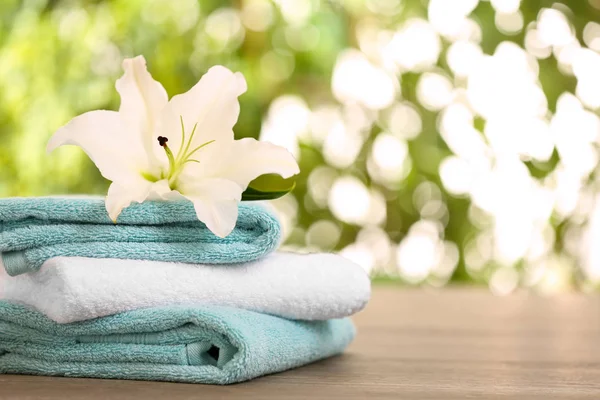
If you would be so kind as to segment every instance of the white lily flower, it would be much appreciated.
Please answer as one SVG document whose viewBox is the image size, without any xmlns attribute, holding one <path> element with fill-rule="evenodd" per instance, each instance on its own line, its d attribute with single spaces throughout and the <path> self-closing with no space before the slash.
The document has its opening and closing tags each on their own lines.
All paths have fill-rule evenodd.
<svg viewBox="0 0 600 400">
<path fill-rule="evenodd" d="M 76 145 L 81 147 L 97 166 L 103 176 L 112 182 L 106 200 L 106 207 L 111 220 L 116 221 L 122 210 L 134 202 L 140 203 L 146 200 L 187 198 L 193 203 L 198 219 L 219 237 L 225 237 L 233 230 L 238 216 L 238 206 L 243 192 L 252 180 L 264 174 L 275 173 L 286 179 L 300 172 L 297 162 L 287 150 L 273 144 L 249 138 L 234 140 L 233 128 L 239 116 L 238 96 L 245 92 L 247 88 L 244 77 L 222 66 L 212 67 L 191 90 L 169 100 L 166 91 L 160 83 L 154 80 L 147 70 L 144 56 L 123 61 L 124 74 L 115 84 L 121 98 L 119 111 L 100 110 L 88 112 L 76 117 L 55 133 L 48 143 L 49 152 L 63 145 Z"/>
</svg>

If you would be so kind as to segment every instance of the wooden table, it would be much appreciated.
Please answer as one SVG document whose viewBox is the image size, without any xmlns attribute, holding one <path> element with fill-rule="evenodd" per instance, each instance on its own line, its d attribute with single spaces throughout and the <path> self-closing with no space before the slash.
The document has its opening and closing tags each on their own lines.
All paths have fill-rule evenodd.
<svg viewBox="0 0 600 400">
<path fill-rule="evenodd" d="M 367 309 L 355 317 L 359 332 L 357 339 L 344 355 L 294 370 L 227 387 L 181 384 L 17 376 L 0 376 L 0 399 L 7 399 L 217 399 L 221 398 L 254 399 L 298 399 L 313 398 L 366 399 L 464 399 L 469 398 L 498 399 L 600 399 L 600 296 L 566 295 L 553 298 L 544 298 L 522 293 L 499 299 L 480 289 L 446 289 L 435 292 L 381 287 L 375 289 L 373 298 Z"/>
</svg>

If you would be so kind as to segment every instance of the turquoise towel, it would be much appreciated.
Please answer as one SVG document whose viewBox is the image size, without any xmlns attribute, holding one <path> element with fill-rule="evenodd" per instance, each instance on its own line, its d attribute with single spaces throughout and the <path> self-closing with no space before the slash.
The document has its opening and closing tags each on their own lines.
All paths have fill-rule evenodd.
<svg viewBox="0 0 600 400">
<path fill-rule="evenodd" d="M 352 322 L 348 319 L 311 322 L 289 320 L 244 310 L 217 306 L 152 308 L 133 311 L 102 318 L 64 325 L 57 324 L 39 313 L 20 305 L 2 301 L 0 305 L 0 373 L 166 381 L 195 383 L 228 384 L 248 380 L 259 376 L 289 369 L 341 353 L 353 339 L 355 332 Z"/>
<path fill-rule="evenodd" d="M 124 210 L 115 225 L 108 217 L 103 199 L 53 198 L 14 198 L 0 200 L 0 253 L 7 273 L 12 276 L 38 270 L 46 259 L 58 256 L 75 256 L 99 258 L 143 259 L 150 260 L 195 263 L 231 263 L 251 261 L 271 252 L 277 247 L 280 237 L 280 226 L 276 218 L 259 205 L 240 204 L 239 217 L 234 231 L 224 239 L 217 237 L 197 219 L 191 202 L 152 202 L 136 203 Z"/>
</svg>

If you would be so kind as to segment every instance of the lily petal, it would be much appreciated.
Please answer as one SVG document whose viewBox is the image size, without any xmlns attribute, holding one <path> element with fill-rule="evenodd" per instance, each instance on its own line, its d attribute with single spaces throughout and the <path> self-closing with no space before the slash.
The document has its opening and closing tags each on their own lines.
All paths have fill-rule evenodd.
<svg viewBox="0 0 600 400">
<path fill-rule="evenodd" d="M 216 66 L 209 69 L 207 73 L 203 75 L 199 82 L 187 92 L 173 97 L 161 115 L 158 132 L 168 138 L 170 147 L 177 153 L 181 143 L 181 121 L 183 121 L 187 140 L 188 141 L 195 126 L 194 138 L 190 145 L 191 150 L 209 141 L 223 139 L 233 140 L 234 136 L 232 129 L 238 119 L 240 110 L 238 96 L 244 93 L 247 89 L 246 81 L 241 73 L 235 73 L 222 66 Z"/>
<path fill-rule="evenodd" d="M 149 160 L 152 165 L 160 165 L 161 155 L 161 150 L 156 141 L 156 120 L 168 102 L 167 92 L 161 84 L 153 79 L 146 66 L 146 60 L 142 55 L 131 59 L 124 59 L 122 66 L 125 74 L 116 82 L 116 88 L 121 97 L 120 113 L 124 119 L 128 131 L 135 135 L 140 135 Z"/>
<path fill-rule="evenodd" d="M 300 172 L 297 162 L 291 153 L 283 147 L 267 142 L 258 141 L 252 138 L 246 138 L 231 142 L 223 141 L 218 141 L 203 148 L 198 154 L 199 163 L 188 163 L 180 178 L 183 181 L 192 180 L 200 178 L 223 178 L 235 182 L 245 190 L 250 182 L 259 176 L 266 174 L 278 174 L 284 178 L 288 178 Z"/>
<path fill-rule="evenodd" d="M 130 181 L 125 184 L 118 182 L 114 182 L 110 185 L 105 203 L 108 214 L 112 221 L 116 222 L 118 217 L 123 210 L 135 202 L 140 203 L 146 200 L 174 200 L 182 197 L 179 193 L 172 191 L 168 184 L 168 180 L 161 180 L 153 183 L 142 179 L 138 179 L 135 181 Z"/>
<path fill-rule="evenodd" d="M 234 230 L 238 215 L 238 204 L 241 199 L 242 188 L 234 182 L 224 179 L 217 178 L 197 181 L 187 185 L 183 185 L 180 190 L 184 197 L 193 202 L 198 219 L 204 223 L 214 234 L 222 238 L 230 234 Z"/>
<path fill-rule="evenodd" d="M 123 209 L 128 207 L 132 202 L 143 202 L 148 197 L 150 182 L 146 185 L 142 185 L 135 187 L 127 186 L 114 182 L 110 185 L 105 202 L 106 209 L 111 220 L 116 223 L 118 217 L 121 213 Z"/>
<path fill-rule="evenodd" d="M 142 169 L 147 166 L 142 161 L 146 159 L 143 148 L 139 142 L 125 134 L 125 128 L 119 113 L 112 111 L 99 110 L 85 113 L 72 119 L 69 123 L 57 130 L 48 142 L 47 151 L 51 152 L 62 145 L 76 145 L 81 147 L 95 164 L 105 178 L 112 181 L 128 179 L 136 169 Z"/>
</svg>

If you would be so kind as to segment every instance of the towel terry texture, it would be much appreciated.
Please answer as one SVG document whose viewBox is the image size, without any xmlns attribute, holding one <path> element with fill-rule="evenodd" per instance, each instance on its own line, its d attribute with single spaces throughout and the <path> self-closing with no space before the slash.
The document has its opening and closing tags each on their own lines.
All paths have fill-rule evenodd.
<svg viewBox="0 0 600 400">
<path fill-rule="evenodd" d="M 224 239 L 218 238 L 198 220 L 191 202 L 152 202 L 136 203 L 125 209 L 115 225 L 108 217 L 103 198 L 11 198 L 0 200 L 0 253 L 7 273 L 12 276 L 38 270 L 46 260 L 57 256 L 98 258 L 141 259 L 189 263 L 202 263 L 219 264 L 251 261 L 271 252 L 277 247 L 280 237 L 280 225 L 274 216 L 261 206 L 244 204 L 239 205 L 239 216 L 234 231 Z"/>
<path fill-rule="evenodd" d="M 0 300 L 0 373 L 33 374 L 59 376 L 147 380 L 199 383 L 226 384 L 238 382 L 299 366 L 342 352 L 354 337 L 354 327 L 349 319 L 337 319 L 325 321 L 295 321 L 245 310 L 218 306 L 174 307 L 143 309 L 77 323 L 61 325 L 50 320 L 41 314 L 24 306 Z"/>
<path fill-rule="evenodd" d="M 56 322 L 65 323 L 96 318 L 136 309 L 161 306 L 194 304 L 231 306 L 293 319 L 320 320 L 349 316 L 361 310 L 370 298 L 370 280 L 363 268 L 337 255 L 331 254 L 299 254 L 276 252 L 253 262 L 230 265 L 200 265 L 131 260 L 79 258 L 54 258 L 46 261 L 39 272 L 10 278 L 0 273 L 0 299 L 16 301 L 33 307 Z"/>
</svg>

